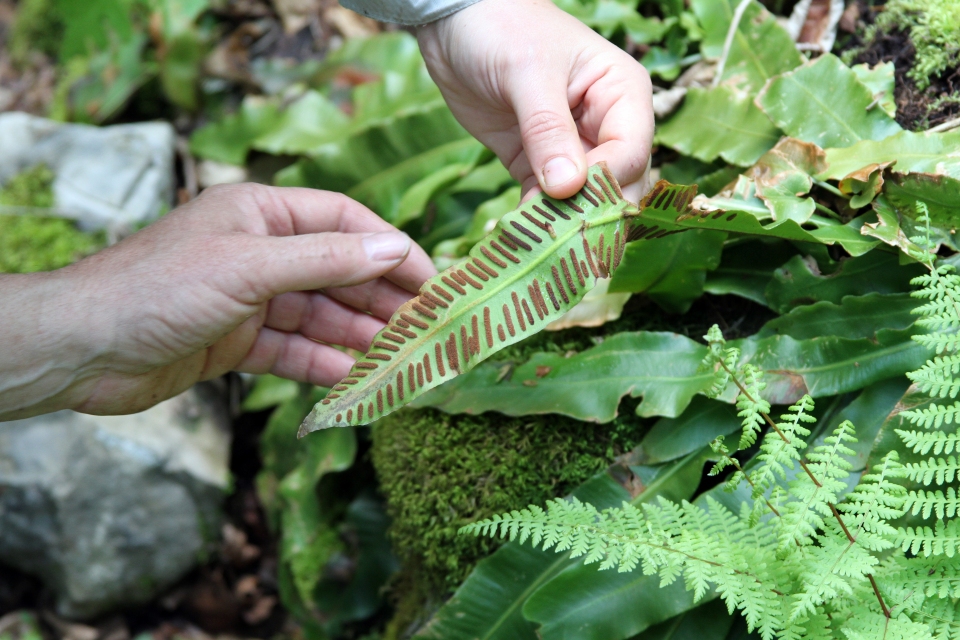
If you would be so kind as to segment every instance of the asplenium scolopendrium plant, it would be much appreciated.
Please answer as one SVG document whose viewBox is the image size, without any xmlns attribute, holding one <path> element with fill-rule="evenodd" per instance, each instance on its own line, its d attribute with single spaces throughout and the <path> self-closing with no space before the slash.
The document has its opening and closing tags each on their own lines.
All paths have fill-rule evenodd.
<svg viewBox="0 0 960 640">
<path fill-rule="evenodd" d="M 600 278 L 608 278 L 619 265 L 627 241 L 673 233 L 650 226 L 630 224 L 639 208 L 624 198 L 616 181 L 602 163 L 590 168 L 586 185 L 576 196 L 558 201 L 541 194 L 503 216 L 492 232 L 474 247 L 465 260 L 425 282 L 418 296 L 400 307 L 383 331 L 376 336 L 369 351 L 357 361 L 349 373 L 312 411 L 301 425 L 300 436 L 318 429 L 366 424 L 394 411 L 428 390 L 468 370 L 496 352 L 540 330 L 575 306 Z M 697 189 L 693 186 L 675 186 L 661 181 L 639 205 L 679 215 L 686 213 Z"/>
<path fill-rule="evenodd" d="M 508 537 L 585 557 L 585 562 L 600 562 L 600 568 L 660 574 L 662 586 L 682 578 L 698 600 L 715 592 L 765 639 L 865 638 L 960 638 L 960 525 L 954 518 L 959 504 L 955 487 L 960 464 L 953 454 L 901 464 L 897 451 L 890 450 L 849 490 L 855 434 L 854 425 L 844 421 L 822 443 L 808 450 L 814 401 L 806 395 L 776 422 L 769 416 L 770 406 L 761 396 L 764 386 L 762 372 L 748 364 L 738 368 L 739 352 L 726 346 L 716 326 L 705 336 L 711 347 L 704 364 L 716 372 L 711 394 L 718 395 L 732 382 L 739 390 L 737 405 L 744 423 L 739 449 L 752 446 L 763 431 L 759 454 L 744 468 L 720 439 L 712 444 L 718 459 L 712 474 L 733 467 L 725 488 L 747 491 L 737 513 L 709 497 L 695 504 L 661 499 L 656 503 L 600 511 L 575 499 L 548 501 L 546 510 L 533 506 L 469 525 L 461 532 Z M 929 301 L 917 309 L 921 324 L 932 332 L 914 338 L 937 349 L 939 355 L 910 376 L 920 389 L 934 397 L 957 396 L 960 383 L 953 375 L 960 367 L 960 279 L 949 265 L 935 265 L 928 234 L 912 240 L 922 247 L 915 254 L 931 271 L 913 282 L 923 288 L 913 294 Z M 939 430 L 957 420 L 960 405 L 946 407 L 936 405 L 899 414 L 923 430 L 897 430 L 907 452 L 941 455 L 960 451 L 960 433 Z M 920 205 L 920 223 L 927 223 Z M 908 514 L 913 521 L 897 521 Z"/>
</svg>

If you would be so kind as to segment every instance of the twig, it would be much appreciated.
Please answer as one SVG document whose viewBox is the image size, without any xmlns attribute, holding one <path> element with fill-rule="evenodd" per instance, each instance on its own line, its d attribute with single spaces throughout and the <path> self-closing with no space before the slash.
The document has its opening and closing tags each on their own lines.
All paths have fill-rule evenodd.
<svg viewBox="0 0 960 640">
<path fill-rule="evenodd" d="M 942 123 L 938 125 L 927 130 L 927 132 L 932 133 L 936 133 L 948 131 L 958 128 L 960 128 L 960 117 L 957 117 Z"/>
<path fill-rule="evenodd" d="M 732 46 L 733 40 L 739 28 L 739 24 L 747 8 L 752 0 L 741 0 L 735 11 L 725 39 L 724 45 L 711 87 L 718 86 L 722 77 L 727 59 L 730 53 Z"/>
</svg>

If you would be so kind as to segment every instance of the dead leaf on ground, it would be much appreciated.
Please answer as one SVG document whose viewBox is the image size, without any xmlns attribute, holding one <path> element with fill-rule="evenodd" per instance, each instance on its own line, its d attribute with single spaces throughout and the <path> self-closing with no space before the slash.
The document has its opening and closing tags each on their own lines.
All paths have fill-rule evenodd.
<svg viewBox="0 0 960 640">
<path fill-rule="evenodd" d="M 338 5 L 326 9 L 323 13 L 324 20 L 335 28 L 346 39 L 370 37 L 380 32 L 380 24 L 373 19 L 360 15 Z"/>
<path fill-rule="evenodd" d="M 320 16 L 320 4 L 319 0 L 273 0 L 274 6 L 281 19 L 285 32 L 289 35 L 295 34 L 305 27 L 309 25 L 312 20 Z"/>
<path fill-rule="evenodd" d="M 832 49 L 836 36 L 837 26 L 844 12 L 844 0 L 801 0 L 796 4 L 787 24 L 787 30 L 798 45 L 798 49 L 827 52 Z"/>
</svg>

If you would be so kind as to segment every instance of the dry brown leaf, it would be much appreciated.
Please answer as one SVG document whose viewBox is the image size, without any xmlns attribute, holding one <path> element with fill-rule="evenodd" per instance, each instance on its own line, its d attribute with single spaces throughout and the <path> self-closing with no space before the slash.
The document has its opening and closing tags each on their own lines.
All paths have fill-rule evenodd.
<svg viewBox="0 0 960 640">
<path fill-rule="evenodd" d="M 837 26 L 844 12 L 844 0 L 801 0 L 796 4 L 787 24 L 787 30 L 797 43 L 799 49 L 825 52 L 831 51 L 836 36 Z"/>
<path fill-rule="evenodd" d="M 312 20 L 319 17 L 320 7 L 319 0 L 273 0 L 274 6 L 281 19 L 285 32 L 289 35 L 295 34 L 309 25 Z"/>
<path fill-rule="evenodd" d="M 326 9 L 323 14 L 324 20 L 331 25 L 345 38 L 360 38 L 372 36 L 380 32 L 380 24 L 372 19 L 358 14 L 338 5 Z"/>
</svg>

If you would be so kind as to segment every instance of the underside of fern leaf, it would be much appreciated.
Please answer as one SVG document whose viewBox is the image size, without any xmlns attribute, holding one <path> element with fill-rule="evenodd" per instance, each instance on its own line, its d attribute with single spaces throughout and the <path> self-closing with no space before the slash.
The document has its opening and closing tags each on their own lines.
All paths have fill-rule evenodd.
<svg viewBox="0 0 960 640">
<path fill-rule="evenodd" d="M 465 260 L 425 282 L 418 296 L 401 306 L 349 373 L 309 414 L 300 428 L 299 436 L 321 429 L 367 424 L 403 406 L 426 391 L 470 369 L 494 353 L 537 332 L 575 306 L 600 278 L 608 278 L 620 264 L 626 243 L 640 235 L 647 238 L 659 235 L 631 227 L 631 218 L 638 214 L 637 206 L 625 200 L 614 177 L 602 163 L 590 168 L 585 188 L 567 200 L 556 200 L 541 194 L 503 216 L 492 232 L 474 247 Z M 695 193 L 695 187 L 677 187 L 661 181 L 642 203 L 668 211 L 685 212 Z"/>
</svg>

